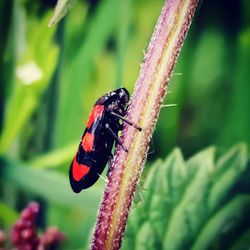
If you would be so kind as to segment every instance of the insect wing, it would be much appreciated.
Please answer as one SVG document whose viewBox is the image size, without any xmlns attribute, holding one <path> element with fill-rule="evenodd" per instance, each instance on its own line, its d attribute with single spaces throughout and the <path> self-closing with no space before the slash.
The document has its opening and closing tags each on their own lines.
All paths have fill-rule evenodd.
<svg viewBox="0 0 250 250">
<path fill-rule="evenodd" d="M 79 193 L 83 188 L 83 183 L 84 179 L 88 174 L 90 170 L 90 167 L 84 164 L 82 164 L 77 161 L 77 157 L 75 156 L 71 164 L 70 170 L 69 173 L 70 183 L 73 191 L 77 193 Z"/>
</svg>

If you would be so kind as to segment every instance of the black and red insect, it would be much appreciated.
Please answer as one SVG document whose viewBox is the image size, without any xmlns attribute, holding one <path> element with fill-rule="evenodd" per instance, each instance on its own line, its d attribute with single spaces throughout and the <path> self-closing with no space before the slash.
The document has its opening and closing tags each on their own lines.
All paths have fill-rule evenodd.
<svg viewBox="0 0 250 250">
<path fill-rule="evenodd" d="M 112 148 L 115 141 L 119 146 L 120 144 L 124 151 L 128 151 L 121 142 L 118 136 L 118 132 L 123 129 L 123 121 L 141 131 L 141 129 L 133 123 L 125 118 L 129 99 L 129 92 L 124 88 L 120 88 L 108 93 L 99 98 L 95 104 L 91 112 L 84 132 L 76 154 L 71 164 L 69 173 L 70 183 L 73 191 L 77 193 L 93 185 L 97 180 L 103 171 L 106 165 L 112 158 Z"/>
</svg>

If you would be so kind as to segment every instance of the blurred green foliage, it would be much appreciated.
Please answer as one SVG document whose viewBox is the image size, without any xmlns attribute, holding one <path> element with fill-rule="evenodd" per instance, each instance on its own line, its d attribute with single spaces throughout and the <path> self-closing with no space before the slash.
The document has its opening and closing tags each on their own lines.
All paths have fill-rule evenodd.
<svg viewBox="0 0 250 250">
<path fill-rule="evenodd" d="M 94 224 L 100 198 L 105 183 L 101 180 L 92 188 L 77 195 L 71 192 L 68 182 L 67 172 L 92 105 L 99 96 L 120 86 L 124 86 L 132 92 L 146 47 L 163 4 L 163 0 L 152 1 L 148 0 L 131 0 L 75 1 L 69 14 L 55 26 L 48 28 L 48 24 L 53 15 L 52 9 L 57 1 L 3 0 L 0 4 L 0 167 L 0 226 L 8 229 L 17 216 L 18 211 L 27 205 L 28 200 L 35 199 L 41 202 L 43 211 L 41 226 L 45 224 L 58 226 L 68 236 L 63 249 L 78 249 L 87 244 Z M 166 249 L 167 239 L 172 238 L 173 249 L 183 249 L 179 246 L 181 239 L 185 239 L 182 244 L 192 245 L 194 249 L 204 249 L 213 241 L 213 249 L 220 249 L 221 239 L 227 239 L 219 236 L 221 226 L 238 209 L 240 216 L 230 226 L 230 233 L 236 236 L 223 248 L 242 249 L 250 239 L 249 224 L 243 228 L 246 205 L 249 205 L 249 187 L 246 183 L 250 175 L 245 163 L 249 155 L 245 148 L 250 145 L 250 87 L 248 83 L 250 76 L 250 5 L 248 0 L 234 1 L 203 1 L 198 10 L 183 48 L 169 88 L 171 92 L 166 98 L 166 103 L 177 103 L 176 107 L 162 109 L 154 135 L 145 174 L 148 189 L 144 191 L 145 203 L 134 207 L 130 218 L 127 235 L 133 231 L 132 242 L 126 236 L 124 249 L 132 249 L 130 244 L 134 244 L 135 249 Z M 183 160 L 210 145 L 215 145 L 220 155 L 233 145 L 243 140 L 247 146 L 237 146 L 219 159 L 216 159 L 214 146 L 187 160 Z M 187 217 L 194 233 L 187 238 L 185 210 L 190 208 L 193 212 Z M 180 147 L 184 157 L 179 150 L 174 150 L 165 162 L 161 160 L 176 146 Z M 171 183 L 171 194 L 161 186 L 167 187 Z M 134 222 L 138 230 L 132 231 L 131 226 Z M 209 205 L 204 200 L 209 192 Z M 241 227 L 238 234 L 233 231 Z M 205 215 L 205 209 L 211 209 Z M 234 196 L 228 198 L 232 191 Z M 153 241 L 146 241 L 149 237 Z M 246 174 L 239 177 L 242 172 Z M 242 185 L 238 186 L 240 180 Z"/>
</svg>

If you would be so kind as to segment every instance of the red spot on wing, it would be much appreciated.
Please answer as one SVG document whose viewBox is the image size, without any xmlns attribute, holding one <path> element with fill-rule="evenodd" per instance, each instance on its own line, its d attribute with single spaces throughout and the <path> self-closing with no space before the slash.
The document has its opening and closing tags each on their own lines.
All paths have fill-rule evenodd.
<svg viewBox="0 0 250 250">
<path fill-rule="evenodd" d="M 93 123 L 96 119 L 102 115 L 104 108 L 104 106 L 102 105 L 95 105 L 91 113 L 87 122 L 87 128 L 90 128 Z"/>
<path fill-rule="evenodd" d="M 82 164 L 81 164 L 77 162 L 76 157 L 75 157 L 72 164 L 72 175 L 74 179 L 74 180 L 79 181 L 86 175 L 87 175 L 90 169 L 91 168 L 86 165 Z"/>
<path fill-rule="evenodd" d="M 83 138 L 82 137 L 82 141 L 81 144 L 83 148 L 86 152 L 90 152 L 92 150 L 94 141 L 94 135 L 90 133 L 86 132 Z"/>
</svg>

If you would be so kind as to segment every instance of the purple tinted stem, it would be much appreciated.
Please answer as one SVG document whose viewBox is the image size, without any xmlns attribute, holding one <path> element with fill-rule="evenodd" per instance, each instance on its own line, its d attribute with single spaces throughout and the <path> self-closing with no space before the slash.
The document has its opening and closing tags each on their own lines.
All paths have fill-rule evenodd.
<svg viewBox="0 0 250 250">
<path fill-rule="evenodd" d="M 125 124 L 121 139 L 122 144 L 130 151 L 127 153 L 118 145 L 115 155 L 111 172 L 100 207 L 98 218 L 92 242 L 91 249 L 119 249 L 124 233 L 128 215 L 134 194 L 144 166 L 148 150 L 148 145 L 153 133 L 163 99 L 166 93 L 169 80 L 187 32 L 189 28 L 199 0 L 170 0 L 165 2 L 147 50 L 140 72 L 130 104 L 128 114 L 128 119 L 142 128 L 141 132 L 129 125 Z"/>
</svg>

